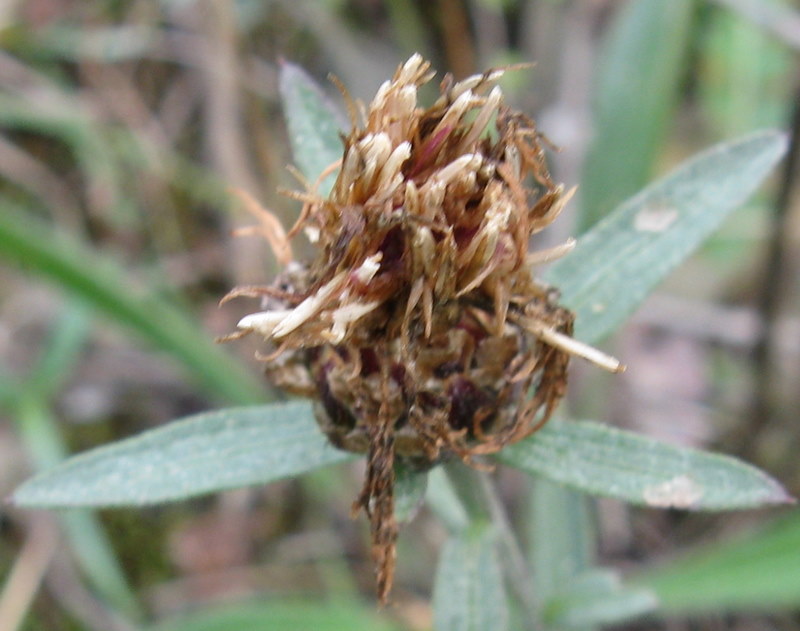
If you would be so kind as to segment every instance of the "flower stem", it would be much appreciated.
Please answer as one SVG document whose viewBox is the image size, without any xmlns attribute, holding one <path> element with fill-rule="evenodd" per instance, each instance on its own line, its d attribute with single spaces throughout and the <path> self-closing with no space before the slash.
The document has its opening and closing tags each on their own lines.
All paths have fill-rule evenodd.
<svg viewBox="0 0 800 631">
<path fill-rule="evenodd" d="M 471 521 L 490 521 L 496 529 L 502 563 L 508 583 L 524 610 L 528 629 L 539 630 L 543 628 L 534 596 L 533 579 L 525 561 L 526 557 L 513 530 L 506 510 L 499 498 L 499 494 L 489 474 L 464 465 L 460 462 L 453 462 L 443 465 L 449 481 L 462 503 Z"/>
</svg>

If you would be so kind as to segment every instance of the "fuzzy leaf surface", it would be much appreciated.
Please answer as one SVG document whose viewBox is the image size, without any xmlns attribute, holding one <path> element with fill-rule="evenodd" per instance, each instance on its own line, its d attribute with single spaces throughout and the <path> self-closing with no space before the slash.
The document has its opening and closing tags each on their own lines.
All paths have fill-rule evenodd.
<svg viewBox="0 0 800 631">
<path fill-rule="evenodd" d="M 529 503 L 530 515 L 526 522 L 529 526 L 528 555 L 530 567 L 537 569 L 533 574 L 535 592 L 540 601 L 544 602 L 567 589 L 574 581 L 575 577 L 585 571 L 593 562 L 596 539 L 593 522 L 586 495 L 573 489 L 562 486 L 539 476 L 530 487 Z"/>
<path fill-rule="evenodd" d="M 353 458 L 351 454 L 334 449 L 318 429 L 313 417 L 311 405 L 306 402 L 290 402 L 230 409 L 195 415 L 125 440 L 80 454 L 26 482 L 11 497 L 17 505 L 55 508 L 60 507 L 142 505 L 181 499 L 215 491 L 271 482 Z"/>
<path fill-rule="evenodd" d="M 342 157 L 343 147 L 339 134 L 344 130 L 344 124 L 337 109 L 330 101 L 312 78 L 300 67 L 288 62 L 282 62 L 280 74 L 280 92 L 287 123 L 293 158 L 299 169 L 312 184 L 324 169 Z M 335 177 L 329 175 L 320 187 L 319 192 L 326 196 L 332 186 Z"/>
<path fill-rule="evenodd" d="M 591 344 L 612 332 L 645 299 L 652 289 L 695 250 L 720 224 L 725 217 L 752 195 L 784 154 L 788 145 L 785 134 L 765 130 L 734 141 L 719 144 L 695 157 L 620 206 L 579 239 L 574 251 L 554 264 L 545 275 L 547 281 L 561 290 L 563 303 L 577 314 L 575 337 Z"/>
<path fill-rule="evenodd" d="M 434 626 L 437 631 L 504 631 L 508 629 L 509 619 L 508 603 L 503 581 L 503 576 L 495 547 L 495 535 L 491 525 L 485 522 L 476 522 L 459 534 L 450 538 L 442 551 L 435 579 L 433 596 Z"/>
<path fill-rule="evenodd" d="M 636 504 L 660 508 L 680 508 L 696 510 L 719 510 L 748 508 L 771 504 L 787 503 L 792 501 L 780 484 L 756 468 L 730 457 L 665 444 L 646 437 L 593 422 L 570 422 L 551 420 L 545 427 L 530 437 L 503 450 L 496 457 L 502 462 L 535 475 L 539 475 L 591 494 L 617 498 Z"/>
</svg>

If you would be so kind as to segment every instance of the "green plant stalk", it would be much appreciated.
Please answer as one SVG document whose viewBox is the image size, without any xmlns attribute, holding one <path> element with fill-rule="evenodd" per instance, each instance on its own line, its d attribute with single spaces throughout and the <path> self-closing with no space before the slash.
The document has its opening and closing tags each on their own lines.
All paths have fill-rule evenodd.
<svg viewBox="0 0 800 631">
<path fill-rule="evenodd" d="M 128 583 L 105 531 L 93 513 L 86 510 L 74 509 L 59 512 L 58 516 L 80 567 L 95 590 L 124 616 L 135 621 L 141 621 L 144 617 L 144 612 Z M 14 417 L 21 437 L 28 453 L 32 456 L 36 469 L 40 470 L 52 467 L 67 457 L 68 453 L 57 426 L 57 422 L 49 409 L 38 396 L 22 394 L 17 401 Z"/>
<path fill-rule="evenodd" d="M 502 562 L 507 575 L 508 583 L 522 605 L 528 621 L 528 628 L 538 630 L 543 628 L 538 609 L 534 597 L 533 582 L 525 561 L 525 556 L 513 530 L 504 508 L 498 497 L 498 492 L 487 473 L 478 471 L 459 462 L 451 462 L 443 466 L 451 485 L 468 514 L 470 523 L 485 521 L 491 522 L 497 531 Z"/>
<path fill-rule="evenodd" d="M 466 529 L 469 525 L 469 516 L 449 479 L 444 467 L 435 467 L 428 475 L 428 479 L 425 500 L 430 509 L 451 533 L 457 533 Z"/>
<path fill-rule="evenodd" d="M 539 476 L 532 487 L 529 523 L 530 527 L 529 557 L 531 566 L 534 570 L 534 584 L 538 601 L 542 604 L 565 590 L 572 578 L 590 567 L 593 561 L 595 542 L 594 524 L 589 515 L 586 497 L 580 493 Z"/>
<path fill-rule="evenodd" d="M 0 204 L 0 256 L 56 283 L 65 290 L 103 312 L 117 322 L 127 326 L 162 350 L 176 358 L 190 371 L 191 375 L 211 392 L 232 403 L 248 405 L 266 400 L 266 389 L 236 361 L 211 343 L 207 332 L 202 331 L 185 315 L 157 297 L 137 295 L 130 287 L 130 282 L 120 270 L 82 244 L 54 233 L 48 225 L 20 212 L 15 212 L 6 204 Z"/>
</svg>

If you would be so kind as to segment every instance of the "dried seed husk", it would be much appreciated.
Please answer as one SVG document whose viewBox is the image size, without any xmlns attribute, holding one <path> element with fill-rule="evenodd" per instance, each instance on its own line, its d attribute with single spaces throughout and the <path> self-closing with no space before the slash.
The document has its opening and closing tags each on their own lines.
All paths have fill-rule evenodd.
<svg viewBox="0 0 800 631">
<path fill-rule="evenodd" d="M 380 601 L 385 602 L 391 590 L 397 532 L 393 511 L 393 465 L 398 457 L 425 469 L 445 458 L 458 457 L 467 462 L 526 437 L 544 424 L 566 391 L 569 353 L 560 342 L 572 333 L 573 313 L 558 304 L 558 292 L 536 281 L 529 265 L 529 238 L 554 220 L 570 195 L 552 181 L 545 163 L 542 137 L 529 117 L 506 107 L 501 90 L 492 84 L 504 71 L 498 68 L 459 82 L 445 76 L 437 102 L 426 108 L 417 104 L 417 89 L 432 78 L 429 64 L 415 54 L 384 84 L 344 140 L 344 152 L 336 181 L 328 198 L 318 196 L 314 188 L 295 196 L 304 202 L 300 217 L 289 237 L 303 230 L 315 239 L 319 253 L 307 266 L 292 262 L 269 288 L 234 290 L 233 294 L 263 295 L 263 311 L 243 319 L 239 327 L 262 334 L 273 346 L 265 368 L 274 384 L 314 400 L 319 425 L 336 447 L 368 455 L 366 481 L 353 509 L 365 511 L 370 519 Z"/>
</svg>

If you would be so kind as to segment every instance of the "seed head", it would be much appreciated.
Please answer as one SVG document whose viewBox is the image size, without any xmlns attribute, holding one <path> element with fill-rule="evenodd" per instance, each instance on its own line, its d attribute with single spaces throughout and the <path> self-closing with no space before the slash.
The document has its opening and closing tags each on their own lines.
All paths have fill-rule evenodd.
<svg viewBox="0 0 800 631">
<path fill-rule="evenodd" d="M 278 253 L 291 252 L 287 240 L 302 229 L 317 246 L 317 257 L 307 265 L 291 261 L 270 287 L 236 289 L 229 295 L 262 295 L 264 310 L 244 317 L 238 325 L 243 332 L 258 332 L 275 347 L 266 360 L 266 372 L 277 386 L 314 399 L 317 423 L 336 447 L 368 455 L 366 481 L 353 510 L 364 510 L 370 518 L 380 600 L 385 602 L 391 589 L 397 531 L 393 507 L 394 462 L 397 457 L 423 469 L 451 456 L 466 460 L 494 452 L 531 434 L 545 423 L 566 390 L 568 357 L 585 349 L 570 338 L 574 314 L 557 304 L 558 292 L 533 278 L 531 263 L 546 261 L 570 248 L 570 243 L 551 252 L 528 254 L 529 237 L 551 223 L 571 196 L 548 175 L 540 135 L 531 119 L 505 105 L 501 89 L 493 83 L 505 72 L 500 68 L 456 82 L 448 74 L 441 83 L 439 97 L 429 108 L 417 104 L 417 89 L 433 78 L 429 63 L 414 54 L 379 90 L 345 139 L 338 176 L 329 197 L 323 198 L 312 189 L 295 196 L 305 201 L 299 219 L 286 238 L 273 219 L 262 218 L 263 229 Z"/>
</svg>

